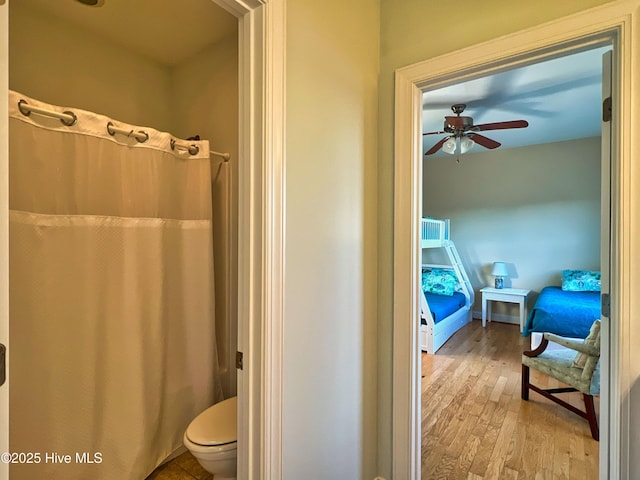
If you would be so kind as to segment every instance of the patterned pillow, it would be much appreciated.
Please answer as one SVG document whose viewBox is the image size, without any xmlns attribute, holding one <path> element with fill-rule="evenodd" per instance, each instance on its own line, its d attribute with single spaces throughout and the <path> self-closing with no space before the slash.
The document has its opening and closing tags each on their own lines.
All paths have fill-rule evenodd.
<svg viewBox="0 0 640 480">
<path fill-rule="evenodd" d="M 601 291 L 601 273 L 598 271 L 576 270 L 563 270 L 562 275 L 562 290 L 567 291 Z"/>
<path fill-rule="evenodd" d="M 458 285 L 458 280 L 454 271 L 450 269 L 431 267 L 423 269 L 422 278 L 422 287 L 423 291 L 442 295 L 452 296 L 456 290 Z"/>
</svg>

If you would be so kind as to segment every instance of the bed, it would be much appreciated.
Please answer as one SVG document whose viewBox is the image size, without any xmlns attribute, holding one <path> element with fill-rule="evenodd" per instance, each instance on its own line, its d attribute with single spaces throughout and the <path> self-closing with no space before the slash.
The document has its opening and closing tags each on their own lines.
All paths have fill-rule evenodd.
<svg viewBox="0 0 640 480">
<path fill-rule="evenodd" d="M 569 338 L 584 339 L 588 334 L 591 326 L 595 320 L 600 318 L 600 290 L 568 291 L 559 286 L 546 286 L 541 291 L 533 308 L 528 315 L 522 335 L 527 336 L 531 335 L 531 342 L 532 348 L 536 348 L 541 340 L 542 332 L 548 332 Z"/>
<path fill-rule="evenodd" d="M 436 219 L 428 217 L 422 219 L 421 230 L 421 249 L 441 249 L 449 263 L 443 264 L 422 264 L 422 270 L 420 342 L 422 350 L 428 353 L 434 353 L 456 332 L 463 326 L 471 321 L 471 310 L 474 300 L 474 293 L 467 275 L 454 243 L 449 239 L 449 220 Z"/>
</svg>

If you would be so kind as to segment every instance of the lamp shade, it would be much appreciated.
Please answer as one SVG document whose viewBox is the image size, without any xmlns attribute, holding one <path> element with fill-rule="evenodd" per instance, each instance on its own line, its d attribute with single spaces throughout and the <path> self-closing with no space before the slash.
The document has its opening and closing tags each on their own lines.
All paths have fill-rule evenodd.
<svg viewBox="0 0 640 480">
<path fill-rule="evenodd" d="M 443 151 L 449 154 L 455 154 L 456 152 L 457 147 L 456 140 L 454 137 L 450 137 L 443 145 L 442 150 L 443 148 Z"/>
<path fill-rule="evenodd" d="M 466 136 L 462 137 L 453 137 L 449 137 L 442 147 L 443 151 L 449 154 L 463 154 L 469 151 L 476 143 L 470 138 Z"/>
<path fill-rule="evenodd" d="M 494 262 L 493 265 L 492 273 L 490 273 L 494 276 L 503 277 L 507 277 L 508 275 L 508 271 L 507 266 L 505 262 Z"/>
</svg>

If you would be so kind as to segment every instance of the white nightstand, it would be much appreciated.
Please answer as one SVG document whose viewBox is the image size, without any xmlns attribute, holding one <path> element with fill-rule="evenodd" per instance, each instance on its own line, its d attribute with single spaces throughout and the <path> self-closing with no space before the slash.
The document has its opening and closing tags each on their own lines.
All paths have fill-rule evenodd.
<svg viewBox="0 0 640 480">
<path fill-rule="evenodd" d="M 523 331 L 527 308 L 526 300 L 530 290 L 523 289 L 507 288 L 498 289 L 491 287 L 485 287 L 480 290 L 482 294 L 482 326 L 485 327 L 487 320 L 491 321 L 491 306 L 490 301 L 499 301 L 519 304 L 520 322 L 520 332 Z"/>
</svg>

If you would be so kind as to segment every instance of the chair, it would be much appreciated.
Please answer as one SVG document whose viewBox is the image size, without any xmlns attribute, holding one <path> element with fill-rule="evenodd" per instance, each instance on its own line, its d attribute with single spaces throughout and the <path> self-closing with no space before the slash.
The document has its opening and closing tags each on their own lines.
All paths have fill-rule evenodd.
<svg viewBox="0 0 640 480">
<path fill-rule="evenodd" d="M 590 332 L 584 341 L 568 339 L 551 333 L 544 333 L 542 343 L 534 350 L 522 352 L 522 376 L 521 397 L 524 401 L 529 401 L 529 388 L 534 391 L 588 420 L 593 438 L 599 441 L 599 431 L 593 397 L 599 393 L 600 320 L 596 320 L 591 327 Z M 564 388 L 542 389 L 530 383 L 530 367 L 560 381 L 569 386 Z M 555 394 L 578 391 L 582 392 L 585 405 L 585 412 L 559 398 Z M 549 340 L 567 348 L 547 350 Z"/>
</svg>

